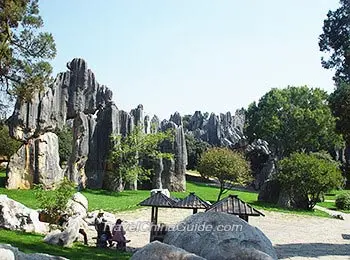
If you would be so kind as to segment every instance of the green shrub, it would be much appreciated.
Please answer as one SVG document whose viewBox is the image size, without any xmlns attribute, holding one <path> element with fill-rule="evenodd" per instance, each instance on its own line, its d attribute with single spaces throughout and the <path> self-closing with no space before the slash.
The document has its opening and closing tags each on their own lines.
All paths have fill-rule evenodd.
<svg viewBox="0 0 350 260">
<path fill-rule="evenodd" d="M 337 209 L 346 210 L 350 210 L 350 194 L 348 191 L 347 193 L 343 193 L 338 195 L 335 202 Z"/>
<path fill-rule="evenodd" d="M 39 207 L 43 210 L 43 213 L 48 217 L 47 222 L 55 223 L 59 218 L 65 212 L 67 208 L 67 202 L 72 196 L 75 192 L 75 187 L 74 183 L 70 181 L 65 177 L 64 180 L 52 190 L 48 190 L 44 188 L 42 184 L 37 185 L 34 187 L 35 191 L 35 196 L 39 203 Z"/>
</svg>

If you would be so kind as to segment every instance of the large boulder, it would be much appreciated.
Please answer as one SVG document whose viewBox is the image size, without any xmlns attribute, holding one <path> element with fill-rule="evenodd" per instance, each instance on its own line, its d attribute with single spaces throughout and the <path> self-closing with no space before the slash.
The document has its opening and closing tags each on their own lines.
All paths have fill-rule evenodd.
<svg viewBox="0 0 350 260">
<path fill-rule="evenodd" d="M 85 222 L 82 218 L 78 216 L 79 217 L 73 217 L 69 219 L 62 232 L 59 230 L 54 230 L 45 236 L 44 241 L 45 242 L 49 244 L 62 246 L 65 247 L 71 247 L 73 244 L 77 239 L 79 235 L 79 229 L 84 228 L 82 229 L 87 229 L 87 225 Z"/>
<path fill-rule="evenodd" d="M 40 253 L 36 253 L 26 254 L 20 251 L 19 250 L 19 249 L 8 244 L 0 244 L 0 260 L 68 260 L 67 258 Z"/>
<path fill-rule="evenodd" d="M 176 246 L 169 245 L 156 241 L 153 242 L 148 244 L 142 248 L 137 251 L 131 258 L 131 260 L 170 260 L 174 259 L 189 260 L 205 260 L 205 259 L 194 254 L 188 252 L 180 248 L 174 247 Z"/>
<path fill-rule="evenodd" d="M 48 232 L 48 226 L 44 223 L 39 221 L 39 216 L 38 212 L 34 210 L 29 208 L 18 202 L 9 198 L 5 195 L 0 195 L 0 227 L 11 230 L 18 230 L 28 232 L 32 232 L 44 234 Z"/>
<path fill-rule="evenodd" d="M 210 260 L 220 259 L 225 260 L 225 259 L 260 260 L 277 259 L 276 253 L 269 239 L 257 228 L 250 225 L 245 221 L 236 216 L 225 213 L 217 212 L 206 212 L 192 215 L 188 217 L 183 221 L 179 223 L 173 231 L 169 230 L 164 238 L 164 243 L 170 244 Z"/>
<path fill-rule="evenodd" d="M 78 192 L 74 194 L 71 199 L 68 200 L 67 205 L 67 211 L 68 215 L 79 216 L 83 218 L 84 218 L 87 216 L 88 208 L 88 201 L 86 197 L 82 194 L 79 192 Z"/>
<path fill-rule="evenodd" d="M 64 173 L 59 164 L 59 155 L 58 138 L 56 134 L 51 132 L 48 132 L 30 140 L 22 145 L 16 153 L 12 156 L 8 165 L 7 172 L 8 179 L 7 184 L 7 189 L 27 189 L 32 188 L 34 183 L 39 183 L 43 184 L 45 188 L 50 188 L 55 184 L 61 181 L 64 177 Z"/>
</svg>

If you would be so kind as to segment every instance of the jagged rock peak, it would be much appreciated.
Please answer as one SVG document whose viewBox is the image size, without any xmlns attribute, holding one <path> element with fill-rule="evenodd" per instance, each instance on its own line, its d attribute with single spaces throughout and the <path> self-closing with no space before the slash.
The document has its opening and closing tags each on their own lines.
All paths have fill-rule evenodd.
<svg viewBox="0 0 350 260">
<path fill-rule="evenodd" d="M 182 118 L 179 112 L 175 112 L 174 114 L 170 116 L 170 120 L 169 121 L 173 122 L 177 125 L 179 126 L 182 125 Z"/>
</svg>

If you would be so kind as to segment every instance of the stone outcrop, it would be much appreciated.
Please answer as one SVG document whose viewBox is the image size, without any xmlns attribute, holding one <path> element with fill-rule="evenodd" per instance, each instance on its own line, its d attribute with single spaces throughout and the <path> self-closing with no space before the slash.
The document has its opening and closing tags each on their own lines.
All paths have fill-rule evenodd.
<svg viewBox="0 0 350 260">
<path fill-rule="evenodd" d="M 28 232 L 32 232 L 44 234 L 48 231 L 48 226 L 44 223 L 39 221 L 39 216 L 38 212 L 34 210 L 29 208 L 18 202 L 9 198 L 5 195 L 0 195 L 0 227 L 5 229 L 23 231 Z"/>
<path fill-rule="evenodd" d="M 7 188 L 12 189 L 27 189 L 32 187 L 34 183 L 41 183 L 45 185 L 45 187 L 51 187 L 63 178 L 64 174 L 59 165 L 58 140 L 57 135 L 51 132 L 49 132 L 39 136 L 39 137 L 30 139 L 20 147 L 18 151 L 10 158 L 7 174 L 8 177 Z"/>
<path fill-rule="evenodd" d="M 185 185 L 185 179 L 187 160 L 187 153 L 185 137 L 183 126 L 182 119 L 179 113 L 175 113 L 175 114 L 171 116 L 169 121 L 165 120 L 161 121 L 160 131 L 173 131 L 174 136 L 174 140 L 168 140 L 164 141 L 161 145 L 161 151 L 165 153 L 169 153 L 174 154 L 174 158 L 170 159 L 163 158 L 156 161 L 154 168 L 155 170 L 155 178 L 159 180 L 154 182 L 157 186 L 153 188 L 166 189 L 173 191 L 183 191 L 186 189 Z"/>
<path fill-rule="evenodd" d="M 23 142 L 22 146 L 10 160 L 7 173 L 8 179 L 7 187 L 11 189 L 28 189 L 38 183 L 43 184 L 45 188 L 51 188 L 66 176 L 80 187 L 118 189 L 123 180 L 118 180 L 111 173 L 115 167 L 108 162 L 109 152 L 114 144 L 110 137 L 119 134 L 126 137 L 136 126 L 140 126 L 145 134 L 173 129 L 175 136 L 174 141 L 163 145 L 162 149 L 174 154 L 174 160 L 160 160 L 154 164 L 154 170 L 159 177 L 157 182 L 152 184 L 153 188 L 167 188 L 172 191 L 181 191 L 185 189 L 185 172 L 187 161 L 186 147 L 183 126 L 181 116 L 177 113 L 171 116 L 170 121 L 159 123 L 158 117 L 144 117 L 143 106 L 139 105 L 129 112 L 121 110 L 112 102 L 112 92 L 105 86 L 98 83 L 93 72 L 89 70 L 86 62 L 81 59 L 74 59 L 67 64 L 68 71 L 58 74 L 53 84 L 44 90 L 34 94 L 30 101 L 17 100 L 14 113 L 9 120 L 9 127 L 11 136 Z M 60 167 L 58 139 L 55 133 L 68 123 L 72 121 L 73 138 L 71 155 L 64 169 Z M 137 182 L 127 184 L 129 188 L 137 189 Z"/>
<path fill-rule="evenodd" d="M 44 237 L 44 242 L 49 244 L 62 246 L 65 247 L 71 247 L 73 244 L 77 239 L 79 235 L 79 229 L 83 229 L 86 230 L 88 229 L 87 224 L 80 216 L 76 216 L 69 219 L 65 226 L 63 231 L 58 230 L 54 230 L 48 234 Z"/>
<path fill-rule="evenodd" d="M 166 260 L 171 259 L 192 260 L 205 260 L 205 258 L 200 257 L 194 254 L 187 252 L 184 250 L 171 245 L 169 245 L 156 241 L 153 242 L 148 244 L 142 248 L 137 251 L 131 258 L 131 260 Z"/>
<path fill-rule="evenodd" d="M 74 145 L 71 158 L 65 174 L 73 181 L 78 182 L 83 182 L 85 161 L 86 163 L 89 147 L 89 138 L 91 123 L 91 115 L 111 102 L 112 98 L 112 92 L 107 88 L 97 82 L 92 71 L 88 69 L 85 61 L 81 59 L 73 59 L 67 66 L 69 71 L 59 74 L 52 85 L 43 91 L 34 94 L 31 100 L 27 102 L 22 100 L 18 99 L 16 103 L 14 112 L 9 121 L 10 135 L 15 138 L 24 142 L 23 146 L 19 150 L 10 160 L 8 175 L 8 188 L 30 188 L 33 183 L 41 183 L 48 188 L 54 183 L 63 178 L 62 170 L 59 166 L 58 145 L 58 140 L 54 132 L 66 124 L 66 119 L 73 119 L 74 123 Z"/>
<path fill-rule="evenodd" d="M 76 192 L 78 193 L 73 194 L 72 198 L 68 200 L 67 205 L 67 212 L 69 216 L 79 216 L 83 218 L 84 218 L 87 216 L 88 208 L 88 201 L 86 197 L 82 194 L 80 192 Z"/>
<path fill-rule="evenodd" d="M 188 134 L 192 135 L 196 138 L 206 142 L 214 146 L 234 148 L 244 147 L 247 143 L 246 139 L 243 133 L 244 122 L 245 118 L 243 110 L 237 110 L 233 117 L 229 111 L 225 114 L 221 113 L 219 116 L 212 113 L 208 119 L 199 111 L 196 111 L 191 117 L 186 128 Z"/>
<path fill-rule="evenodd" d="M 199 213 L 189 216 L 185 220 L 178 224 L 179 229 L 167 232 L 164 238 L 164 243 L 170 244 L 202 257 L 209 260 L 224 259 L 241 259 L 245 260 L 264 259 L 266 260 L 277 259 L 277 256 L 271 242 L 258 228 L 251 226 L 245 221 L 236 216 L 225 213 L 217 212 L 207 212 L 203 213 Z M 223 231 L 221 227 L 226 227 L 227 231 Z M 197 227 L 196 231 L 193 230 Z"/>
<path fill-rule="evenodd" d="M 19 249 L 8 244 L 0 244 L 0 260 L 68 260 L 67 258 L 40 253 L 34 253 L 26 254 L 20 251 Z"/>
</svg>

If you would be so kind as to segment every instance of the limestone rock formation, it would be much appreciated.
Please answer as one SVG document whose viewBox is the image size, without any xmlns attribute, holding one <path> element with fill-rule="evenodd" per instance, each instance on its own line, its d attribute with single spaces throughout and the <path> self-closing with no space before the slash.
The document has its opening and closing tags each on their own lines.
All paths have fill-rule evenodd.
<svg viewBox="0 0 350 260">
<path fill-rule="evenodd" d="M 58 141 L 54 131 L 61 128 L 65 125 L 67 119 L 74 119 L 74 146 L 72 154 L 66 174 L 72 181 L 79 182 L 83 182 L 85 174 L 84 169 L 89 149 L 89 140 L 93 125 L 93 121 L 91 117 L 97 110 L 102 108 L 111 103 L 112 97 L 112 92 L 106 87 L 97 83 L 93 72 L 89 70 L 85 61 L 81 59 L 73 59 L 67 66 L 69 71 L 59 74 L 52 85 L 39 93 L 34 93 L 32 99 L 28 102 L 18 99 L 16 103 L 14 112 L 9 121 L 10 134 L 13 137 L 24 142 L 23 146 L 19 150 L 10 160 L 8 175 L 8 188 L 29 188 L 35 183 L 41 183 L 48 188 L 54 183 L 63 178 L 62 171 L 58 164 L 59 160 L 58 153 Z"/>
<path fill-rule="evenodd" d="M 78 192 L 74 194 L 73 194 L 72 198 L 68 200 L 67 205 L 67 211 L 68 215 L 73 216 L 79 216 L 83 218 L 84 218 L 87 216 L 88 208 L 88 201 L 86 197 L 84 195 L 79 192 Z"/>
<path fill-rule="evenodd" d="M 44 234 L 48 231 L 48 226 L 44 223 L 39 221 L 39 216 L 38 212 L 32 209 L 28 208 L 22 204 L 16 201 L 9 198 L 5 195 L 0 195 L 0 227 L 5 229 L 23 231 L 28 232 L 32 232 Z"/>
<path fill-rule="evenodd" d="M 64 174 L 59 165 L 58 140 L 57 135 L 51 132 L 47 132 L 35 138 L 29 139 L 27 143 L 24 143 L 16 153 L 10 159 L 7 175 L 8 179 L 7 188 L 12 189 L 27 189 L 32 187 L 34 183 L 41 183 L 46 187 L 51 187 L 63 178 Z"/>
<path fill-rule="evenodd" d="M 77 217 L 70 218 L 65 226 L 63 231 L 58 230 L 54 230 L 48 234 L 44 237 L 44 242 L 49 244 L 62 246 L 65 247 L 71 247 L 76 240 L 79 235 L 79 229 L 86 229 L 87 231 L 87 225 L 85 221 L 79 216 L 75 216 Z"/>
<path fill-rule="evenodd" d="M 98 83 L 93 72 L 89 70 L 86 62 L 82 59 L 74 59 L 66 65 L 69 71 L 58 74 L 53 84 L 43 91 L 34 94 L 30 101 L 17 100 L 15 110 L 9 121 L 10 135 L 17 139 L 23 141 L 23 145 L 10 160 L 7 174 L 8 180 L 7 187 L 11 189 L 27 189 L 38 183 L 43 184 L 45 188 L 50 188 L 65 177 L 82 187 L 115 189 L 121 182 L 114 177 L 112 173 L 114 167 L 108 163 L 109 152 L 113 144 L 110 136 L 119 134 L 123 136 L 127 135 L 137 126 L 141 126 L 144 133 L 153 133 L 171 128 L 175 134 L 175 138 L 173 142 L 164 145 L 163 149 L 174 154 L 174 160 L 158 161 L 154 167 L 158 181 L 152 187 L 157 188 L 162 185 L 172 191 L 181 191 L 185 189 L 185 172 L 187 161 L 186 147 L 181 116 L 177 112 L 172 116 L 169 122 L 164 122 L 161 126 L 157 117 L 149 118 L 144 116 L 142 104 L 129 112 L 119 110 L 112 100 L 112 92 L 105 86 Z M 73 121 L 73 148 L 67 165 L 64 170 L 59 167 L 58 140 L 55 131 L 60 129 L 69 122 Z M 137 189 L 137 183 L 130 183 L 129 187 Z"/>
<path fill-rule="evenodd" d="M 0 259 L 3 260 L 68 260 L 67 258 L 40 253 L 34 253 L 26 254 L 20 251 L 19 250 L 19 249 L 8 244 L 0 244 Z"/>
<path fill-rule="evenodd" d="M 186 128 L 186 132 L 192 135 L 196 138 L 206 142 L 214 146 L 223 146 L 231 148 L 236 148 L 241 147 L 246 145 L 246 139 L 243 133 L 244 121 L 244 111 L 238 109 L 233 117 L 229 111 L 225 114 L 221 114 L 218 116 L 213 113 L 210 115 L 209 119 L 205 118 L 203 114 L 199 111 L 196 111 L 191 117 Z"/>
<path fill-rule="evenodd" d="M 171 259 L 192 260 L 205 260 L 205 258 L 200 257 L 194 254 L 187 252 L 184 250 L 171 245 L 169 245 L 156 241 L 153 242 L 148 244 L 142 248 L 137 251 L 131 258 L 131 260 L 167 260 Z"/>
<path fill-rule="evenodd" d="M 185 137 L 182 121 L 181 117 L 179 113 L 175 113 L 175 114 L 171 116 L 169 121 L 163 120 L 160 127 L 160 131 L 165 131 L 170 130 L 174 132 L 174 141 L 168 141 L 170 140 L 165 141 L 161 144 L 161 148 L 162 152 L 170 153 L 174 154 L 174 159 L 162 159 L 158 160 L 155 166 L 155 172 L 156 178 L 161 180 L 154 183 L 161 186 L 156 186 L 153 188 L 167 189 L 171 191 L 183 191 L 186 189 L 185 184 L 185 179 L 187 160 L 187 153 Z"/>
<path fill-rule="evenodd" d="M 202 257 L 209 260 L 224 259 L 241 259 L 245 260 L 264 259 L 266 260 L 277 259 L 277 256 L 271 242 L 258 228 L 251 226 L 245 221 L 236 216 L 225 213 L 217 212 L 207 212 L 203 213 L 198 213 L 190 216 L 177 225 L 182 228 L 177 230 L 167 232 L 164 239 L 164 243 L 170 244 Z M 201 226 L 207 227 L 194 231 L 193 228 Z M 230 231 L 222 231 L 221 227 L 230 228 Z"/>
</svg>

